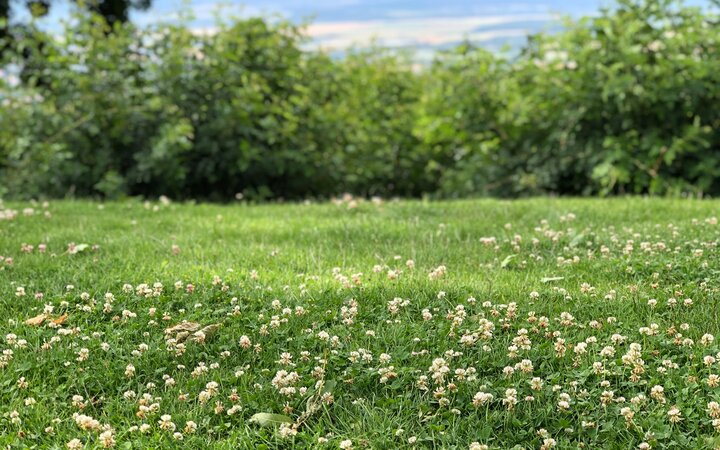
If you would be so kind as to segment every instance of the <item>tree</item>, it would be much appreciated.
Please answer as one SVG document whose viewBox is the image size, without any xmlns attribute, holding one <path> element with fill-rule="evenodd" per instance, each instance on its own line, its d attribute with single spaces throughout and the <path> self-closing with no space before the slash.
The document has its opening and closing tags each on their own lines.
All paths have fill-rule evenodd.
<svg viewBox="0 0 720 450">
<path fill-rule="evenodd" d="M 1 41 L 7 36 L 7 22 L 9 17 L 10 7 L 9 0 L 0 0 L 0 41 Z M 0 43 L 0 50 L 5 46 Z"/>
<path fill-rule="evenodd" d="M 86 2 L 85 0 L 75 0 L 78 4 L 87 8 L 103 17 L 107 23 L 111 26 L 118 22 L 123 23 L 129 21 L 129 12 L 131 9 L 146 10 L 151 6 L 153 0 L 91 0 Z M 10 0 L 0 0 L 0 40 L 12 37 L 13 33 L 11 23 L 13 8 Z M 25 5 L 33 17 L 41 17 L 47 14 L 51 6 L 51 0 L 26 0 Z M 5 47 L 4 45 L 0 45 L 0 53 Z"/>
<path fill-rule="evenodd" d="M 151 6 L 152 0 L 92 0 L 86 4 L 90 10 L 104 17 L 108 24 L 112 26 L 116 22 L 124 23 L 128 21 L 130 9 L 146 10 Z M 75 0 L 79 3 L 85 3 L 81 0 Z"/>
</svg>

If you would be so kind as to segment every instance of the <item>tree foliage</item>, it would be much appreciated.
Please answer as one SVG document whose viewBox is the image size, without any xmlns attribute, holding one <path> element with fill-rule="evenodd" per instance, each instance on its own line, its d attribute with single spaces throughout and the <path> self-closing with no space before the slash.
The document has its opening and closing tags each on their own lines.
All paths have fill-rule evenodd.
<svg viewBox="0 0 720 450">
<path fill-rule="evenodd" d="M 219 23 L 214 33 L 195 33 L 185 25 L 161 25 L 143 29 L 119 22 L 108 35 L 106 20 L 93 15 L 78 16 L 57 40 L 34 30 L 4 53 L 5 74 L 23 73 L 19 82 L 6 75 L 0 86 L 0 189 L 13 196 L 65 196 L 168 195 L 187 198 L 231 199 L 238 191 L 251 198 L 326 196 L 348 191 L 363 195 L 514 196 L 548 193 L 571 195 L 631 193 L 676 194 L 685 192 L 714 195 L 720 192 L 720 67 L 718 14 L 712 10 L 689 7 L 672 0 L 623 0 L 594 17 L 567 23 L 563 33 L 533 35 L 517 56 L 494 54 L 467 43 L 438 54 L 431 66 L 417 71 L 410 57 L 381 49 L 355 50 L 338 59 L 308 48 L 302 27 L 255 17 Z"/>
</svg>

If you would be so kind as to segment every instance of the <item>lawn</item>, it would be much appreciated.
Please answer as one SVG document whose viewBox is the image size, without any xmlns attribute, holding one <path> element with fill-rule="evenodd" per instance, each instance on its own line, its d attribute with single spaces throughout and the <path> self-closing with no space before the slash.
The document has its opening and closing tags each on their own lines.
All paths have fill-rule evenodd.
<svg viewBox="0 0 720 450">
<path fill-rule="evenodd" d="M 0 444 L 8 448 L 76 449 L 81 448 L 275 448 L 620 449 L 714 448 L 720 428 L 720 358 L 718 302 L 718 206 L 716 201 L 622 198 L 607 200 L 541 199 L 509 201 L 343 201 L 338 203 L 270 205 L 58 201 L 48 205 L 6 203 L 0 210 Z"/>
</svg>

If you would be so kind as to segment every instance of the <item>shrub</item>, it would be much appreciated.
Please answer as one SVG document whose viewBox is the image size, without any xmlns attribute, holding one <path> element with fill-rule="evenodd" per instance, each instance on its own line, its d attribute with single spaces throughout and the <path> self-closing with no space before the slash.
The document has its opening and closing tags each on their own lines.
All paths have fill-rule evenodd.
<svg viewBox="0 0 720 450">
<path fill-rule="evenodd" d="M 99 16 L 77 15 L 60 36 L 50 37 L 29 25 L 25 39 L 15 39 L 2 55 L 2 66 L 20 81 L 0 76 L 0 193 L 16 197 L 158 195 L 224 200 L 240 192 L 252 199 L 322 197 L 348 191 L 363 195 L 414 196 L 429 194 L 446 197 L 477 195 L 515 196 L 548 193 L 571 195 L 638 193 L 716 195 L 720 190 L 720 110 L 720 67 L 718 13 L 669 0 L 623 0 L 595 17 L 567 23 L 562 33 L 533 35 L 516 56 L 493 54 L 467 43 L 438 54 L 431 66 L 417 71 L 409 56 L 382 49 L 351 50 L 342 59 L 309 49 L 302 28 L 287 22 L 255 18 L 219 22 L 214 33 L 196 33 L 184 25 L 162 25 L 141 29 L 117 22 L 111 29 Z"/>
</svg>

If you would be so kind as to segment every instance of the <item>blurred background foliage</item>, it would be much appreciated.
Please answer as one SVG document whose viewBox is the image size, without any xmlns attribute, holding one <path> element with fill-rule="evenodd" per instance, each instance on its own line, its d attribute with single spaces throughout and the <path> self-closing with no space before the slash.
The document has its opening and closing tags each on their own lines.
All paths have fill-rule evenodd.
<svg viewBox="0 0 720 450">
<path fill-rule="evenodd" d="M 81 8 L 60 33 L 44 33 L 32 23 L 19 26 L 0 19 L 0 196 L 23 198 L 78 196 L 116 197 L 134 195 L 226 200 L 240 193 L 252 199 L 324 197 L 348 191 L 359 195 L 452 197 L 486 195 L 507 197 L 543 194 L 573 195 L 650 194 L 720 195 L 720 18 L 715 7 L 693 8 L 672 0 L 622 0 L 594 17 L 567 23 L 563 33 L 533 35 L 517 55 L 494 54 L 468 43 L 438 54 L 430 67 L 417 68 L 410 56 L 379 48 L 352 50 L 340 59 L 309 48 L 302 26 L 265 18 L 219 20 L 215 33 L 198 33 L 183 25 L 158 25 L 141 29 L 127 22 L 127 9 L 147 4 L 127 2 L 110 16 L 97 6 Z"/>
</svg>

